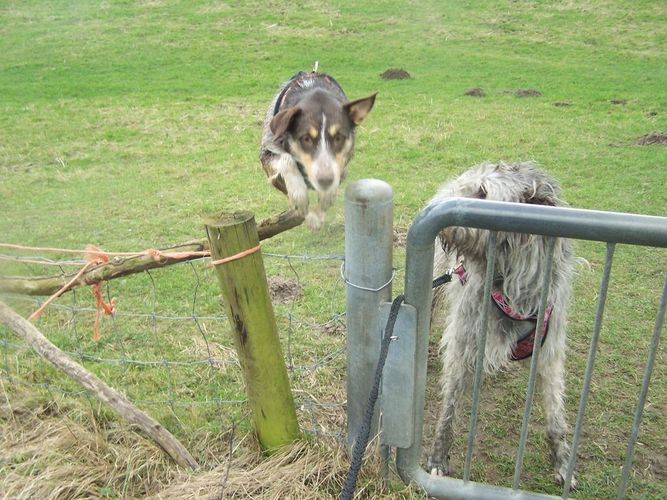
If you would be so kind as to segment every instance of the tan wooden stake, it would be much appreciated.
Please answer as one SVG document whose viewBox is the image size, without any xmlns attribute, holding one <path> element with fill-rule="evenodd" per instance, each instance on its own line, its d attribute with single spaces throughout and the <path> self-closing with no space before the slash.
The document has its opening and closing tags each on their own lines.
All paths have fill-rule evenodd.
<svg viewBox="0 0 667 500">
<path fill-rule="evenodd" d="M 256 434 L 262 448 L 269 452 L 294 441 L 300 437 L 300 433 L 270 297 L 262 258 L 260 251 L 246 252 L 257 247 L 259 242 L 256 224 L 252 213 L 243 211 L 231 214 L 224 214 L 206 221 L 206 228 L 213 262 L 237 256 L 215 267 L 233 333 L 234 340 L 243 372 L 248 397 L 252 410 Z"/>
</svg>

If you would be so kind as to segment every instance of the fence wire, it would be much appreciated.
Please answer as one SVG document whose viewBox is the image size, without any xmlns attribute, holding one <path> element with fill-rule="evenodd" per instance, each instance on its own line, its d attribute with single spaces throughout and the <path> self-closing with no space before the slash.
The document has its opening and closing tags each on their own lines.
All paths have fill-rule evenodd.
<svg viewBox="0 0 667 500">
<path fill-rule="evenodd" d="M 117 297 L 116 312 L 101 319 L 101 341 L 92 341 L 95 301 L 86 288 L 71 290 L 49 306 L 35 325 L 58 347 L 117 390 L 122 391 L 136 406 L 145 407 L 159 419 L 171 416 L 179 426 L 187 429 L 191 417 L 237 420 L 248 417 L 242 376 L 215 275 L 205 264 L 208 259 L 200 259 L 140 273 L 104 283 L 104 301 Z M 344 361 L 344 290 L 338 272 L 342 255 L 292 255 L 264 252 L 270 291 L 297 408 L 304 432 L 320 437 L 324 435 L 342 440 L 345 395 L 343 377 L 328 384 L 320 384 L 325 370 L 330 383 L 332 373 L 341 373 Z M 6 329 L 0 328 L 0 376 L 7 385 L 69 398 L 89 398 L 90 394 L 52 367 Z M 0 264 L 9 261 L 12 266 L 26 266 L 26 274 L 32 272 L 44 262 L 58 266 L 64 274 L 66 265 L 83 264 L 74 260 L 60 261 L 44 257 L 21 258 L 3 255 Z M 38 308 L 46 299 L 7 294 L 1 298 L 25 316 Z"/>
</svg>

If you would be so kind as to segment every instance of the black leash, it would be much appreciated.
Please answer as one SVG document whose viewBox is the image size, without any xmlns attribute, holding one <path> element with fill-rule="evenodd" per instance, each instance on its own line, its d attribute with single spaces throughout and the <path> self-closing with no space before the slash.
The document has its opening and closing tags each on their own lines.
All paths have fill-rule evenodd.
<svg viewBox="0 0 667 500">
<path fill-rule="evenodd" d="M 352 500 L 355 491 L 358 475 L 363 462 L 363 456 L 368 443 L 371 424 L 379 391 L 382 375 L 390 344 L 393 338 L 393 333 L 400 306 L 404 301 L 404 295 L 400 294 L 393 300 L 382 340 L 380 353 L 375 373 L 373 385 L 370 392 L 361 427 L 356 438 L 352 453 L 352 457 L 346 480 L 340 495 L 339 500 Z M 436 288 L 451 281 L 453 270 L 448 271 L 433 281 L 432 288 Z"/>
</svg>

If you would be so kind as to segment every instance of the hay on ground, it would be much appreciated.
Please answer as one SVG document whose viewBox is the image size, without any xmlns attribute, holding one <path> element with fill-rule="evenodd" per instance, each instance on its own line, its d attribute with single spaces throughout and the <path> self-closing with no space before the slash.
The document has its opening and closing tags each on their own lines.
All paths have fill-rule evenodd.
<svg viewBox="0 0 667 500">
<path fill-rule="evenodd" d="M 186 444 L 203 468 L 196 472 L 178 468 L 160 448 L 132 428 L 117 422 L 112 414 L 101 414 L 81 401 L 58 397 L 61 401 L 37 399 L 27 391 L 5 384 L 0 392 L 0 490 L 5 497 L 56 499 L 115 497 L 169 499 L 211 498 L 249 499 L 253 498 L 280 499 L 284 498 L 337 499 L 344 482 L 349 464 L 344 445 L 332 438 L 323 438 L 313 442 L 299 442 L 269 457 L 262 454 L 251 432 L 237 433 L 234 428 L 218 435 L 193 435 Z M 371 444 L 358 483 L 357 498 L 423 498 L 412 488 L 393 483 L 397 489 L 391 493 L 383 493 L 377 447 Z M 327 414 L 317 415 L 327 420 Z"/>
</svg>

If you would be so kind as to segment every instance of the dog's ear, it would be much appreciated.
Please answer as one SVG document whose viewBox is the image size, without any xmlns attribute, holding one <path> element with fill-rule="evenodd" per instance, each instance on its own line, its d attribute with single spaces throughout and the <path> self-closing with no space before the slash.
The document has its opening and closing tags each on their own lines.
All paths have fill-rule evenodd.
<svg viewBox="0 0 667 500">
<path fill-rule="evenodd" d="M 275 137 L 278 138 L 282 137 L 288 129 L 292 121 L 301 111 L 301 109 L 297 107 L 291 107 L 281 111 L 274 116 L 270 123 L 270 128 Z"/>
<path fill-rule="evenodd" d="M 554 186 L 547 183 L 537 183 L 530 191 L 526 191 L 523 196 L 525 203 L 530 204 L 551 206 L 555 206 L 559 205 L 558 195 Z"/>
<path fill-rule="evenodd" d="M 354 124 L 356 126 L 360 124 L 371 110 L 373 107 L 377 93 L 375 93 L 370 96 L 350 102 L 344 105 L 344 110 Z"/>
</svg>

